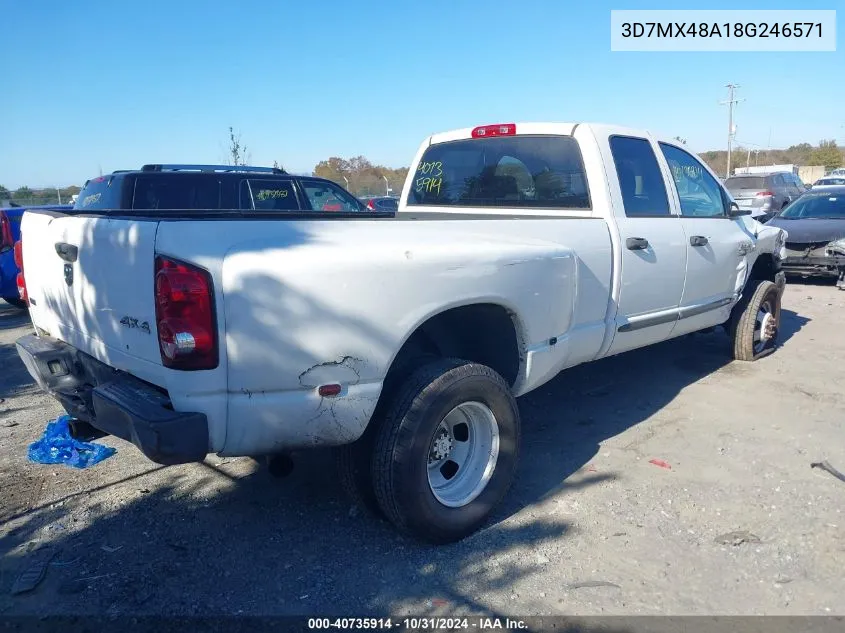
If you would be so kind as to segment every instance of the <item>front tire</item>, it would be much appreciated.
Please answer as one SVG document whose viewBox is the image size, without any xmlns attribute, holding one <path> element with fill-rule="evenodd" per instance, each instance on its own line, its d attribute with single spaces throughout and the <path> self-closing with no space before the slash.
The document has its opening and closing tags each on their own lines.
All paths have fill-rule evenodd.
<svg viewBox="0 0 845 633">
<path fill-rule="evenodd" d="M 731 330 L 734 359 L 744 361 L 755 361 L 771 353 L 776 346 L 780 322 L 781 304 L 781 292 L 773 282 L 762 280 L 750 281 L 744 292 L 743 298 L 736 307 Z"/>
<path fill-rule="evenodd" d="M 10 297 L 3 297 L 3 300 L 16 308 L 21 309 L 19 310 L 24 310 L 28 309 L 26 302 L 18 298 Z"/>
<path fill-rule="evenodd" d="M 396 391 L 376 432 L 372 466 L 372 476 L 376 499 L 384 515 L 402 532 L 430 543 L 442 544 L 458 541 L 478 530 L 507 492 L 513 479 L 519 452 L 520 420 L 517 405 L 508 385 L 501 376 L 487 366 L 457 359 L 439 359 L 418 369 Z"/>
</svg>

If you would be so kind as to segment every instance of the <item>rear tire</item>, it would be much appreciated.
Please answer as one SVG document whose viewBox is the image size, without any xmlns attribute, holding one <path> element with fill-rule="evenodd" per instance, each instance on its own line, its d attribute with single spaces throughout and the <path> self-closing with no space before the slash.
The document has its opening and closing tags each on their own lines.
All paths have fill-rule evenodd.
<svg viewBox="0 0 845 633">
<path fill-rule="evenodd" d="M 459 541 L 479 529 L 507 492 L 514 477 L 519 451 L 520 421 L 517 405 L 508 385 L 501 376 L 487 366 L 456 359 L 438 359 L 418 369 L 396 390 L 376 431 L 372 465 L 372 475 L 376 500 L 385 515 L 401 532 L 436 545 Z"/>
<path fill-rule="evenodd" d="M 747 361 L 755 361 L 771 353 L 776 346 L 780 321 L 781 303 L 781 294 L 777 286 L 772 282 L 764 280 L 755 280 L 749 282 L 738 305 L 734 308 L 734 315 L 731 321 L 731 335 L 733 346 L 733 355 L 736 360 Z"/>
<path fill-rule="evenodd" d="M 372 433 L 366 433 L 355 442 L 334 448 L 335 465 L 339 482 L 348 499 L 354 505 L 364 509 L 379 517 L 383 518 L 383 514 L 377 502 L 371 472 L 372 453 L 374 443 Z"/>
<path fill-rule="evenodd" d="M 10 297 L 3 297 L 3 300 L 13 306 L 19 309 L 24 310 L 28 309 L 26 302 L 18 298 Z"/>
</svg>

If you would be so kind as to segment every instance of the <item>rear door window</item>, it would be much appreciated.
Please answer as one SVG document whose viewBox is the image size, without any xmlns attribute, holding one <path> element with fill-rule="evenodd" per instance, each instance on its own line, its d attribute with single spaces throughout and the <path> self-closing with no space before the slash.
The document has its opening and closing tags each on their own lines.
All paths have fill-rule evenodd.
<svg viewBox="0 0 845 633">
<path fill-rule="evenodd" d="M 241 200 L 241 208 L 269 211 L 298 211 L 300 207 L 292 181 L 276 179 L 249 179 L 241 182 L 240 196 Z"/>
<path fill-rule="evenodd" d="M 486 207 L 590 209 L 590 201 L 582 157 L 576 140 L 567 136 L 525 136 L 516 136 L 460 140 L 432 145 L 425 151 L 413 177 L 407 201 L 408 206 L 419 205 L 461 207 Z"/>
<path fill-rule="evenodd" d="M 310 181 L 300 181 L 305 196 L 309 203 L 312 210 L 335 212 L 358 212 L 367 210 L 361 202 L 339 187 L 328 182 Z"/>
<path fill-rule="evenodd" d="M 112 176 L 104 176 L 91 179 L 80 192 L 73 208 L 85 211 L 89 210 L 120 209 L 121 205 L 121 193 L 123 178 Z"/>
<path fill-rule="evenodd" d="M 164 174 L 152 176 L 137 176 L 135 183 L 132 209 L 153 210 L 217 210 L 221 208 L 221 182 L 219 178 L 208 175 L 192 175 L 181 173 L 177 174 Z"/>
<path fill-rule="evenodd" d="M 651 144 L 648 140 L 641 138 L 618 136 L 612 136 L 609 142 L 615 165 L 622 195 L 625 214 L 629 217 L 669 217 L 671 214 L 664 180 Z"/>
</svg>

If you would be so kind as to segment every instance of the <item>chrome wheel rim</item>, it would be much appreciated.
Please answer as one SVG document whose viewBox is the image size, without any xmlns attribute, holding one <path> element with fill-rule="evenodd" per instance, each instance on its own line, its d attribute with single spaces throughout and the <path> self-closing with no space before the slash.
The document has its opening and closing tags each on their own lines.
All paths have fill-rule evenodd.
<svg viewBox="0 0 845 633">
<path fill-rule="evenodd" d="M 427 457 L 427 471 L 429 487 L 437 500 L 445 506 L 455 508 L 467 505 L 480 495 L 488 484 L 494 472 L 499 452 L 500 437 L 498 423 L 491 409 L 484 404 L 472 401 L 460 404 L 447 414 L 438 425 L 431 440 Z"/>
<path fill-rule="evenodd" d="M 761 351 L 771 342 L 777 337 L 777 319 L 773 302 L 770 299 L 763 302 L 760 306 L 756 315 L 753 342 L 753 347 L 755 355 Z"/>
</svg>

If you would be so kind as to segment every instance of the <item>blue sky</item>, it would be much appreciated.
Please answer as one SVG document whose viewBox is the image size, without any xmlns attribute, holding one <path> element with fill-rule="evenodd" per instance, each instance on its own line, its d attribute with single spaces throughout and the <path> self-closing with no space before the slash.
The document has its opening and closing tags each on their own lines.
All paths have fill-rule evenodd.
<svg viewBox="0 0 845 633">
<path fill-rule="evenodd" d="M 136 167 L 148 162 L 223 162 L 229 125 L 240 131 L 256 165 L 278 161 L 291 171 L 310 171 L 317 161 L 332 156 L 366 155 L 371 161 L 396 167 L 408 164 L 422 139 L 433 132 L 486 123 L 536 120 L 616 122 L 685 138 L 698 151 L 726 146 L 727 111 L 717 103 L 726 97 L 725 83 L 740 83 L 737 139 L 758 145 L 778 147 L 832 137 L 845 144 L 845 54 L 840 36 L 836 53 L 622 53 L 610 51 L 610 9 L 677 8 L 677 3 L 538 0 L 428 0 L 414 3 L 382 0 L 289 2 L 282 0 L 216 2 L 147 0 L 143 3 L 0 0 L 0 20 L 4 33 L 0 54 L 0 75 L 6 88 L 0 101 L 0 183 L 6 187 L 80 184 L 97 173 Z M 839 9 L 837 31 L 842 32 L 844 8 L 837 1 L 708 2 L 682 8 Z"/>
</svg>

